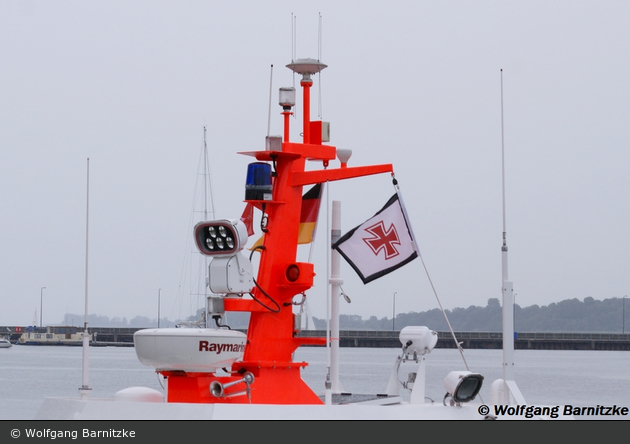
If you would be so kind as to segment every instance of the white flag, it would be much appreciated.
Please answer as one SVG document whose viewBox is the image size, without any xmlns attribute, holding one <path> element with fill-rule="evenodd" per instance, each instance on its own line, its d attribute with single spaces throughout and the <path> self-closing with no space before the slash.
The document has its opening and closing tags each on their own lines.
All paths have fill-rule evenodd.
<svg viewBox="0 0 630 444">
<path fill-rule="evenodd" d="M 398 194 L 394 194 L 382 209 L 370 219 L 350 231 L 340 238 L 332 247 L 338 251 L 359 275 L 364 284 L 381 277 L 399 268 L 418 257 L 417 247 L 413 238 L 412 231 L 406 219 L 406 213 Z"/>
</svg>

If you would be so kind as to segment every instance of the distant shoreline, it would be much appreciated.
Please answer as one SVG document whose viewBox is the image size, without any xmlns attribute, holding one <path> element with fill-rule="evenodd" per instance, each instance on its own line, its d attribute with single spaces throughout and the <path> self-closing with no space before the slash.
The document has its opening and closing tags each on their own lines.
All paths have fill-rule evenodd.
<svg viewBox="0 0 630 444">
<path fill-rule="evenodd" d="M 515 332 L 514 347 L 517 350 L 533 349 L 540 350 L 587 350 L 630 351 L 630 333 L 622 334 L 617 333 L 545 332 Z M 367 330 L 340 330 L 340 347 L 400 348 L 399 331 Z M 95 339 L 89 346 L 120 346 L 133 347 L 133 333 L 143 328 L 96 327 L 89 329 L 90 333 L 95 334 Z M 456 339 L 464 349 L 502 349 L 502 332 L 455 332 Z M 438 338 L 436 348 L 457 348 L 450 332 L 438 332 Z M 302 330 L 297 334 L 301 337 L 326 337 L 326 330 Z M 10 336 L 11 342 L 15 344 L 22 332 L 13 332 Z M 5 331 L 14 327 L 0 327 Z M 246 332 L 245 328 L 238 330 Z"/>
</svg>

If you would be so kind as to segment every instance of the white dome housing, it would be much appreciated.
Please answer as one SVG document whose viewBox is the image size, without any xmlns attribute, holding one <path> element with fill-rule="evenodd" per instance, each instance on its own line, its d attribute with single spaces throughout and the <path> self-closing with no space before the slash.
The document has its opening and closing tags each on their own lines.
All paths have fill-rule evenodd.
<svg viewBox="0 0 630 444">
<path fill-rule="evenodd" d="M 163 328 L 139 330 L 134 334 L 134 342 L 136 353 L 140 362 L 159 371 L 213 372 L 225 367 L 229 367 L 237 360 L 242 358 L 246 342 L 246 335 L 239 331 L 223 329 L 195 328 Z"/>
</svg>

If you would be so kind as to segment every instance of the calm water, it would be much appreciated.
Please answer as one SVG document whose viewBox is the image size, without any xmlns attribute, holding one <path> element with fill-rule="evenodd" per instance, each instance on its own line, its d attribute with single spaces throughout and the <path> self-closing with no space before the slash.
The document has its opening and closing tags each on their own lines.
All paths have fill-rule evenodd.
<svg viewBox="0 0 630 444">
<path fill-rule="evenodd" d="M 571 404 L 575 406 L 616 405 L 630 406 L 630 353 L 622 351 L 568 351 L 516 350 L 516 382 L 529 405 L 556 405 Z M 0 420 L 32 420 L 45 397 L 78 397 L 78 389 L 82 383 L 82 351 L 80 347 L 58 347 L 14 346 L 9 349 L 0 349 Z M 159 379 L 152 369 L 141 364 L 137 359 L 133 348 L 111 347 L 90 348 L 89 384 L 94 398 L 110 398 L 119 390 L 132 386 L 143 386 L 161 390 Z M 340 353 L 340 378 L 344 391 L 354 393 L 381 393 L 385 390 L 394 361 L 399 353 L 399 349 L 341 348 Z M 466 370 L 458 350 L 435 349 L 427 357 L 427 384 L 426 395 L 437 402 L 441 402 L 445 392 L 443 385 L 444 378 L 451 370 Z M 489 387 L 493 380 L 501 377 L 501 364 L 502 352 L 498 350 L 466 350 L 464 354 L 471 371 L 481 373 L 485 378 L 481 394 L 481 400 L 487 400 Z M 310 362 L 303 373 L 303 379 L 318 394 L 323 394 L 327 360 L 325 348 L 303 348 L 296 351 L 295 360 Z M 412 364 L 402 364 L 400 375 L 417 370 Z"/>
</svg>

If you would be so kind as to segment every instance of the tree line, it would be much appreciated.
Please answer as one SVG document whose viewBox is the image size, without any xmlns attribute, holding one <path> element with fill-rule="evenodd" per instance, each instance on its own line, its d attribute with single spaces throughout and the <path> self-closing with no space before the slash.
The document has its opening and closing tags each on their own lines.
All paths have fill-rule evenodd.
<svg viewBox="0 0 630 444">
<path fill-rule="evenodd" d="M 625 298 L 611 298 L 602 300 L 586 297 L 583 301 L 573 298 L 543 306 L 534 305 L 526 307 L 514 305 L 514 330 L 518 332 L 563 332 L 630 333 L 630 318 L 630 301 L 626 304 Z M 449 331 L 444 314 L 455 331 L 478 332 L 502 332 L 502 307 L 498 298 L 489 298 L 485 307 L 471 305 L 466 308 L 455 308 L 442 313 L 438 308 L 422 312 L 399 313 L 393 318 L 371 316 L 367 320 L 358 315 L 340 315 L 339 325 L 341 330 L 400 330 L 406 326 L 422 325 L 436 331 Z M 137 316 L 131 319 L 93 315 L 88 315 L 88 323 L 90 327 L 112 327 L 149 328 L 158 326 L 157 319 L 143 316 Z M 224 323 L 235 329 L 244 329 L 248 327 L 249 313 L 228 312 Z M 165 318 L 160 319 L 159 327 L 172 327 L 179 323 L 192 322 L 201 319 L 201 312 L 182 320 L 172 321 Z M 61 324 L 83 326 L 83 315 L 66 314 Z M 326 320 L 313 317 L 314 328 L 322 330 L 326 329 Z"/>
<path fill-rule="evenodd" d="M 611 298 L 602 300 L 586 297 L 583 301 L 573 298 L 543 306 L 535 305 L 524 307 L 514 304 L 514 330 L 518 332 L 579 332 L 602 333 L 628 333 L 630 325 L 630 308 L 623 298 Z M 437 308 L 428 311 L 400 313 L 393 318 L 371 316 L 367 321 L 356 315 L 340 315 L 340 329 L 353 330 L 399 330 L 410 325 L 424 325 L 435 331 L 448 331 L 444 313 Z M 467 308 L 457 308 L 445 311 L 448 320 L 454 331 L 479 332 L 502 332 L 502 307 L 498 298 L 490 298 L 485 307 L 471 305 Z M 325 329 L 326 321 L 314 318 L 316 329 Z"/>
</svg>

